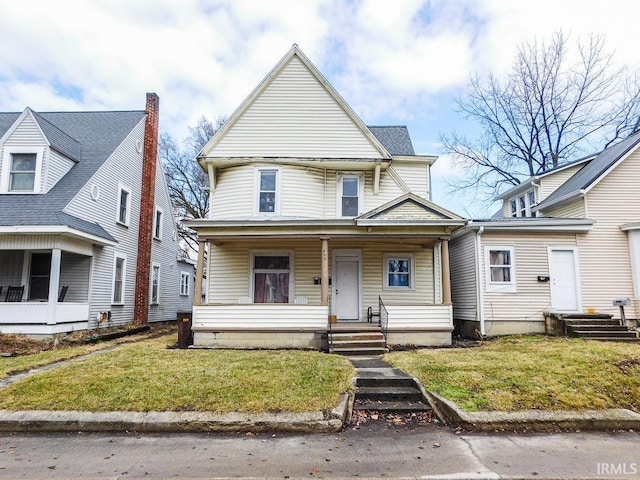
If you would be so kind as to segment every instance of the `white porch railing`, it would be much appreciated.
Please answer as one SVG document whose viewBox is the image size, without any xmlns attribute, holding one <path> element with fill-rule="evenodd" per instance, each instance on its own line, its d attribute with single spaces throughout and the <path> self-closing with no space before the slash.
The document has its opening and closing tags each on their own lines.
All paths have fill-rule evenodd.
<svg viewBox="0 0 640 480">
<path fill-rule="evenodd" d="M 209 304 L 193 306 L 193 330 L 209 330 L 213 329 L 236 330 L 250 329 L 261 330 L 326 330 L 328 320 L 328 306 L 318 305 L 288 304 Z"/>
<path fill-rule="evenodd" d="M 48 302 L 0 302 L 0 326 L 3 324 L 42 324 L 55 323 L 63 323 L 88 321 L 89 313 L 89 303 L 56 303 L 55 308 L 55 316 Z"/>
<path fill-rule="evenodd" d="M 385 304 L 388 315 L 388 330 L 403 329 L 409 329 L 413 328 L 418 329 L 427 329 L 453 328 L 453 319 L 452 306 L 439 304 L 431 305 L 391 305 Z"/>
</svg>

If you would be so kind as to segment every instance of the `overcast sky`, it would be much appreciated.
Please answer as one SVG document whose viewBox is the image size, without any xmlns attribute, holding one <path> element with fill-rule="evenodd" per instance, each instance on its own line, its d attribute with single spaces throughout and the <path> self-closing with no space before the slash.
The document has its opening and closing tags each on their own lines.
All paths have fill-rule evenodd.
<svg viewBox="0 0 640 480">
<path fill-rule="evenodd" d="M 28 106 L 37 111 L 144 109 L 145 92 L 154 91 L 161 97 L 161 129 L 181 140 L 200 116 L 229 115 L 295 42 L 368 125 L 408 125 L 417 154 L 440 154 L 439 132 L 466 131 L 473 127 L 453 110 L 455 98 L 461 94 L 471 73 L 507 72 L 518 43 L 538 37 L 542 41 L 561 28 L 575 41 L 592 33 L 603 34 L 618 63 L 639 68 L 640 1 L 636 0 L 468 0 L 291 0 L 175 1 L 121 0 L 0 0 L 0 111 L 21 111 Z M 461 214 L 478 215 L 478 207 L 466 207 L 445 192 L 444 181 L 456 174 L 447 158 L 440 158 L 434 169 L 434 201 Z"/>
</svg>

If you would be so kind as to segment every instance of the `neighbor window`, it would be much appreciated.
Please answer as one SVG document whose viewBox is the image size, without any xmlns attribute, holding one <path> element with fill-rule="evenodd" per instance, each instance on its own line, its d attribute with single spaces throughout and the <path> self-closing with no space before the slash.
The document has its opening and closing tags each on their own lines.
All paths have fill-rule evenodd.
<svg viewBox="0 0 640 480">
<path fill-rule="evenodd" d="M 273 254 L 271 255 L 263 254 L 253 256 L 253 282 L 254 286 L 253 299 L 253 303 L 289 303 L 290 263 L 290 256 L 286 254 Z"/>
<path fill-rule="evenodd" d="M 338 210 L 341 217 L 354 217 L 358 215 L 360 210 L 360 195 L 362 178 L 358 175 L 342 175 L 338 183 Z"/>
<path fill-rule="evenodd" d="M 123 184 L 119 184 L 118 195 L 118 200 L 117 221 L 122 224 L 128 226 L 130 221 L 131 199 L 131 189 Z"/>
<path fill-rule="evenodd" d="M 278 213 L 278 181 L 279 173 L 278 169 L 258 169 L 257 182 L 257 213 Z"/>
<path fill-rule="evenodd" d="M 153 237 L 158 240 L 162 240 L 162 227 L 163 211 L 160 207 L 156 206 L 154 218 L 153 233 Z"/>
<path fill-rule="evenodd" d="M 189 295 L 190 287 L 190 281 L 191 275 L 189 272 L 185 272 L 183 271 L 180 275 L 180 295 L 183 296 L 187 296 Z"/>
<path fill-rule="evenodd" d="M 414 289 L 413 268 L 414 259 L 413 255 L 407 254 L 386 254 L 384 257 L 384 288 Z"/>
<path fill-rule="evenodd" d="M 486 247 L 485 252 L 487 272 L 487 291 L 496 291 L 515 292 L 516 287 L 515 278 L 514 253 L 512 247 Z"/>
<path fill-rule="evenodd" d="M 112 304 L 124 304 L 124 299 L 125 278 L 126 270 L 126 256 L 123 254 L 116 253 L 114 259 L 113 279 L 112 290 Z"/>
<path fill-rule="evenodd" d="M 535 217 L 536 213 L 531 210 L 536 205 L 535 194 L 535 190 L 530 190 L 522 194 L 509 200 L 509 211 L 511 217 Z"/>
<path fill-rule="evenodd" d="M 9 191 L 14 192 L 33 192 L 35 187 L 35 183 L 37 159 L 37 153 L 11 153 L 11 165 L 9 185 Z"/>
<path fill-rule="evenodd" d="M 160 265 L 156 264 L 152 264 L 151 279 L 150 304 L 155 305 L 159 303 L 159 291 L 160 269 Z"/>
</svg>

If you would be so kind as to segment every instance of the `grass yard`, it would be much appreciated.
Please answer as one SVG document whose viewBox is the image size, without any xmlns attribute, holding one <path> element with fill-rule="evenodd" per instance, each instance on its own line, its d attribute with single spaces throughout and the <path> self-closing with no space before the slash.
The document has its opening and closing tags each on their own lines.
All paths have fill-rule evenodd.
<svg viewBox="0 0 640 480">
<path fill-rule="evenodd" d="M 627 408 L 640 413 L 640 345 L 538 336 L 514 336 L 485 341 L 480 347 L 425 350 L 391 353 L 384 356 L 388 362 L 419 378 L 427 390 L 435 391 L 469 411 L 514 411 L 528 409 L 571 410 Z"/>
<path fill-rule="evenodd" d="M 323 411 L 331 409 L 337 404 L 340 394 L 352 388 L 351 380 L 355 373 L 353 367 L 345 358 L 313 352 L 288 350 L 281 351 L 188 350 L 166 349 L 167 345 L 174 341 L 174 336 L 159 338 L 125 346 L 87 359 L 18 381 L 3 389 L 0 398 L 0 409 L 23 410 L 148 411 L 278 412 Z"/>
</svg>

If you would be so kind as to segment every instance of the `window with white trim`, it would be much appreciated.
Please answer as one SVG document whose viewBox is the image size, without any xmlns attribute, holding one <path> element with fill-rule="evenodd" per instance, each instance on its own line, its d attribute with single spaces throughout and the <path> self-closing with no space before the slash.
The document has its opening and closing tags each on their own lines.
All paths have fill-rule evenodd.
<svg viewBox="0 0 640 480">
<path fill-rule="evenodd" d="M 163 215 L 163 209 L 156 205 L 155 210 L 154 218 L 153 233 L 153 238 L 157 240 L 162 240 L 162 231 L 163 223 L 162 225 Z"/>
<path fill-rule="evenodd" d="M 116 305 L 120 305 L 124 304 L 125 281 L 126 275 L 126 255 L 116 252 L 114 255 L 114 260 L 112 284 L 112 304 Z"/>
<path fill-rule="evenodd" d="M 291 255 L 284 253 L 275 253 L 271 254 L 254 254 L 252 259 L 253 303 L 289 303 L 290 278 L 291 266 Z"/>
<path fill-rule="evenodd" d="M 339 174 L 337 185 L 337 203 L 336 207 L 339 217 L 356 217 L 361 213 L 362 207 L 362 202 L 364 186 L 364 177 L 360 174 Z"/>
<path fill-rule="evenodd" d="M 156 263 L 152 264 L 151 276 L 150 303 L 153 305 L 157 305 L 159 302 L 159 294 L 160 272 L 160 265 Z"/>
<path fill-rule="evenodd" d="M 280 171 L 276 168 L 258 168 L 256 171 L 256 207 L 255 209 L 257 214 L 279 214 L 279 181 Z"/>
<path fill-rule="evenodd" d="M 131 189 L 127 186 L 123 184 L 119 183 L 117 204 L 118 206 L 116 214 L 116 221 L 122 225 L 129 226 L 130 222 L 131 198 Z"/>
<path fill-rule="evenodd" d="M 536 217 L 536 213 L 531 210 L 537 205 L 536 201 L 535 190 L 532 189 L 517 196 L 509 199 L 509 211 L 511 217 Z"/>
<path fill-rule="evenodd" d="M 515 260 L 513 247 L 507 246 L 485 246 L 485 252 L 486 274 L 486 291 L 516 292 Z"/>
<path fill-rule="evenodd" d="M 409 290 L 414 289 L 414 254 L 384 254 L 384 282 L 383 287 L 386 289 L 402 289 Z"/>
<path fill-rule="evenodd" d="M 189 272 L 181 271 L 180 274 L 180 295 L 183 296 L 188 296 L 190 291 L 190 285 L 191 273 Z"/>
<path fill-rule="evenodd" d="M 3 150 L 0 189 L 1 193 L 14 193 L 18 194 L 33 193 L 41 193 L 41 177 L 44 148 L 40 147 L 33 148 L 25 147 L 17 147 L 5 146 Z"/>
</svg>

